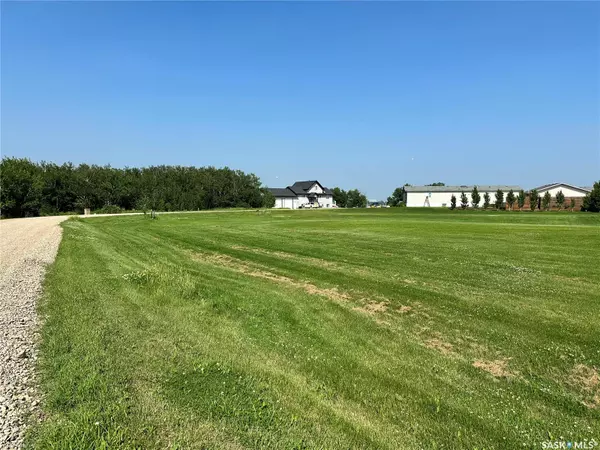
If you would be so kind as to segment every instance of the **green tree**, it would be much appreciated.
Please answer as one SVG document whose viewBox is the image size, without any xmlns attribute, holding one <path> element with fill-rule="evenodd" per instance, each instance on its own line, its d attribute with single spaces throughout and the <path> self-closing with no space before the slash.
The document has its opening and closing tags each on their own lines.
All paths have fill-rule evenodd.
<svg viewBox="0 0 600 450">
<path fill-rule="evenodd" d="M 390 197 L 388 197 L 387 202 L 389 206 L 398 206 L 403 202 L 404 194 L 404 189 L 400 187 L 399 187 L 395 189 Z"/>
<path fill-rule="evenodd" d="M 461 192 L 461 207 L 463 210 L 467 208 L 468 206 L 468 198 L 464 192 L 465 191 Z"/>
<path fill-rule="evenodd" d="M 265 208 L 273 208 L 275 205 L 276 200 L 275 197 L 270 190 L 266 189 L 263 189 L 262 192 L 263 205 L 261 205 Z"/>
<path fill-rule="evenodd" d="M 484 202 L 483 206 L 484 210 L 487 210 L 489 208 L 490 204 L 490 196 L 488 192 L 485 192 L 484 195 Z"/>
<path fill-rule="evenodd" d="M 517 203 L 520 211 L 523 207 L 525 203 L 526 197 L 525 192 L 522 190 L 521 189 L 517 197 Z"/>
<path fill-rule="evenodd" d="M 542 205 L 543 209 L 547 211 L 548 210 L 550 209 L 551 199 L 551 195 L 549 191 L 548 192 L 547 190 L 542 199 Z"/>
<path fill-rule="evenodd" d="M 471 194 L 472 204 L 473 208 L 478 208 L 480 203 L 481 197 L 478 191 L 477 186 L 474 186 L 474 187 Z"/>
<path fill-rule="evenodd" d="M 532 189 L 529 194 L 530 208 L 532 212 L 536 209 L 539 197 L 539 195 L 536 189 Z"/>
<path fill-rule="evenodd" d="M 359 208 L 363 208 L 367 206 L 367 200 L 366 196 L 356 189 L 347 191 L 347 207 L 351 208 L 355 207 Z"/>
<path fill-rule="evenodd" d="M 591 192 L 587 194 L 584 198 L 582 208 L 583 211 L 594 212 L 600 212 L 600 181 L 595 182 Z"/>
<path fill-rule="evenodd" d="M 445 183 L 441 182 L 436 182 L 431 184 L 425 185 L 428 186 L 445 186 Z"/>
<path fill-rule="evenodd" d="M 504 194 L 502 190 L 500 189 L 499 188 L 495 194 L 495 205 L 496 209 L 500 209 L 502 207 L 504 200 Z"/>
<path fill-rule="evenodd" d="M 332 192 L 333 199 L 338 207 L 342 207 L 343 208 L 347 206 L 348 196 L 347 191 L 343 190 L 338 187 L 333 187 Z"/>
<path fill-rule="evenodd" d="M 565 197 L 562 191 L 563 190 L 561 190 L 557 192 L 556 197 L 556 203 L 559 210 L 561 210 L 563 207 L 565 201 Z"/>
<path fill-rule="evenodd" d="M 573 211 L 575 207 L 575 205 L 576 203 L 574 198 L 571 198 L 570 203 L 570 207 L 571 211 Z"/>
<path fill-rule="evenodd" d="M 43 190 L 43 174 L 39 165 L 35 164 L 28 159 L 24 158 L 3 158 L 0 164 L 0 211 L 4 217 L 18 217 L 37 216 L 40 212 L 42 192 Z"/>
<path fill-rule="evenodd" d="M 512 189 L 511 189 L 507 195 L 506 198 L 506 202 L 509 206 L 509 209 L 512 210 L 513 208 L 514 202 L 515 204 L 516 199 L 515 195 Z"/>
<path fill-rule="evenodd" d="M 451 204 L 450 209 L 452 210 L 456 209 L 456 204 L 457 200 L 455 195 L 453 194 L 451 197 Z"/>
</svg>

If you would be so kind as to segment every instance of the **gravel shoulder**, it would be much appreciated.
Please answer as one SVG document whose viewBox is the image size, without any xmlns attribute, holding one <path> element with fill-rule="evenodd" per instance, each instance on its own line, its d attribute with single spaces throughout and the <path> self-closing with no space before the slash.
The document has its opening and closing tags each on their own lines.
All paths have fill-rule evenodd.
<svg viewBox="0 0 600 450">
<path fill-rule="evenodd" d="M 38 328 L 38 320 L 36 312 L 36 302 L 41 293 L 43 280 L 47 265 L 55 259 L 62 234 L 62 229 L 59 224 L 68 217 L 44 217 L 4 220 L 0 221 L 0 449 L 16 449 L 21 448 L 28 418 L 32 415 L 39 415 L 39 395 L 35 386 L 35 361 L 37 357 L 36 347 Z"/>
</svg>

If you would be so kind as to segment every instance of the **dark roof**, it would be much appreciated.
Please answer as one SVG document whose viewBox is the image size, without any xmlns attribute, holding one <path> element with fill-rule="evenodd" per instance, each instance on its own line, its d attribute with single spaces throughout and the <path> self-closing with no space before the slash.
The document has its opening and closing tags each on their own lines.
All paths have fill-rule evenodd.
<svg viewBox="0 0 600 450">
<path fill-rule="evenodd" d="M 557 182 L 556 183 L 552 183 L 543 185 L 535 188 L 537 191 L 550 189 L 554 187 L 561 186 L 566 186 L 573 189 L 578 190 L 584 191 L 591 192 L 592 188 L 590 187 L 580 187 L 565 183 Z"/>
<path fill-rule="evenodd" d="M 462 185 L 460 186 L 404 186 L 405 192 L 471 192 L 475 185 Z M 481 192 L 495 192 L 499 189 L 503 191 L 521 191 L 521 186 L 497 185 L 477 185 L 478 191 Z"/>
<path fill-rule="evenodd" d="M 297 196 L 291 189 L 287 188 L 268 188 L 269 191 L 276 197 L 295 197 Z"/>
<path fill-rule="evenodd" d="M 292 186 L 288 187 L 297 194 L 302 195 L 306 194 L 309 189 L 315 184 L 317 184 L 323 189 L 324 193 L 329 194 L 327 195 L 332 195 L 331 190 L 323 186 L 316 180 L 310 180 L 306 181 L 296 181 Z"/>
</svg>

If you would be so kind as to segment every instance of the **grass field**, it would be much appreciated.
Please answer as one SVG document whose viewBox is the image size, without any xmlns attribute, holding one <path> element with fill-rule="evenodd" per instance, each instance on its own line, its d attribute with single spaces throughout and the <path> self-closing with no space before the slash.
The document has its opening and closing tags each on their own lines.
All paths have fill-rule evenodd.
<svg viewBox="0 0 600 450">
<path fill-rule="evenodd" d="M 152 220 L 137 216 L 69 220 L 63 224 L 65 231 L 58 257 L 47 276 L 41 314 L 45 317 L 40 366 L 46 420 L 29 434 L 29 445 L 38 448 L 405 448 L 539 448 L 545 440 L 600 440 L 600 214 L 479 212 L 390 209 L 374 210 L 239 212 L 171 215 Z"/>
</svg>

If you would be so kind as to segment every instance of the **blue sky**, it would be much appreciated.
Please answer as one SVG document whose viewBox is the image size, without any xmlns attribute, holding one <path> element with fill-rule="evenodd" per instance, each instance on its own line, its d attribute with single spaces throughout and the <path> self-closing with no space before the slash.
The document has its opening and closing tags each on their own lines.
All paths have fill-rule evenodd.
<svg viewBox="0 0 600 450">
<path fill-rule="evenodd" d="M 371 198 L 386 198 L 396 186 L 444 181 L 448 184 L 519 184 L 526 188 L 558 180 L 587 186 L 600 177 L 600 4 L 569 2 L 387 2 L 317 3 L 76 2 L 2 3 L 1 127 L 2 154 L 59 162 L 110 164 L 117 167 L 165 164 L 228 166 L 257 174 L 266 185 L 277 188 L 301 179 L 319 179 L 324 185 L 361 189 Z"/>
</svg>

